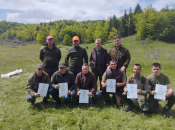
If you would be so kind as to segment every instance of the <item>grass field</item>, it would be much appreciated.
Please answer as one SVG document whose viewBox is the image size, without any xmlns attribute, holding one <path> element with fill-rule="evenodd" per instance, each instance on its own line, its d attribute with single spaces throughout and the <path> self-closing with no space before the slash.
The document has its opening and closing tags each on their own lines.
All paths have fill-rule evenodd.
<svg viewBox="0 0 175 130">
<path fill-rule="evenodd" d="M 0 78 L 0 130 L 30 130 L 28 129 L 37 130 L 79 130 L 83 129 L 94 130 L 98 129 L 101 130 L 131 129 L 144 130 L 150 129 L 151 130 L 168 130 L 175 129 L 175 105 L 169 113 L 172 117 L 165 119 L 162 115 L 162 110 L 166 102 L 159 102 L 160 106 L 157 110 L 157 114 L 150 115 L 150 114 L 142 112 L 139 108 L 138 104 L 135 100 L 135 108 L 130 112 L 126 113 L 125 110 L 127 104 L 121 108 L 117 108 L 114 104 L 109 107 L 105 107 L 103 99 L 97 100 L 97 106 L 93 107 L 89 104 L 84 104 L 77 106 L 75 100 L 71 100 L 69 104 L 62 103 L 57 110 L 53 107 L 56 102 L 50 97 L 48 105 L 43 105 L 42 98 L 37 98 L 36 102 L 34 106 L 30 105 L 26 100 L 26 88 L 27 81 L 30 75 L 35 72 L 35 65 L 42 62 L 39 59 L 39 51 L 42 45 L 35 44 L 31 44 L 26 46 L 19 46 L 16 48 L 0 47 L 0 74 L 5 74 L 12 71 L 22 68 L 24 72 L 18 75 L 13 76 L 7 79 Z M 151 72 L 151 64 L 154 62 L 159 62 L 162 66 L 162 72 L 168 74 L 172 87 L 175 91 L 175 66 L 174 68 L 175 60 L 175 44 L 171 44 L 162 42 L 155 41 L 147 45 L 143 45 L 140 41 L 136 41 L 133 36 L 126 38 L 122 39 L 122 45 L 130 50 L 131 56 L 131 61 L 129 66 L 127 70 L 127 76 L 132 75 L 132 68 L 135 63 L 140 63 L 142 66 L 142 75 L 148 76 Z M 61 50 L 62 56 L 61 62 L 63 62 L 67 51 L 64 49 L 69 46 L 59 46 Z M 95 46 L 94 42 L 93 44 L 87 44 L 88 48 L 87 51 L 89 57 L 91 49 Z M 114 46 L 113 42 L 103 48 L 109 49 Z"/>
</svg>

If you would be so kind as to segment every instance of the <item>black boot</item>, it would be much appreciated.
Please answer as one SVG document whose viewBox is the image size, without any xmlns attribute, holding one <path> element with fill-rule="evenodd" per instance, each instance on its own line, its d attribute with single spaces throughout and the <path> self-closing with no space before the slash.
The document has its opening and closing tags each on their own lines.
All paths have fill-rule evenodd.
<svg viewBox="0 0 175 130">
<path fill-rule="evenodd" d="M 128 105 L 128 107 L 124 110 L 127 112 L 131 111 L 134 107 L 133 104 L 132 105 Z"/>
<path fill-rule="evenodd" d="M 166 118 L 170 117 L 169 116 L 168 111 L 168 106 L 166 104 L 164 108 L 163 107 L 163 111 L 162 115 Z"/>
</svg>

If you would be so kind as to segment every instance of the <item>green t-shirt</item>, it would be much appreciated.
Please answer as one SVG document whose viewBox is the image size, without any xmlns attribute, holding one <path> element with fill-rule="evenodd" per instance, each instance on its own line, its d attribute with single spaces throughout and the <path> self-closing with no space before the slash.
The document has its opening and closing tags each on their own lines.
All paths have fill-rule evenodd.
<svg viewBox="0 0 175 130">
<path fill-rule="evenodd" d="M 161 74 L 157 77 L 156 77 L 152 74 L 148 76 L 148 79 L 147 77 L 150 87 L 151 85 L 151 90 L 155 90 L 155 85 L 158 84 L 165 85 L 170 84 L 170 82 L 168 76 L 166 74 L 160 73 Z"/>
</svg>

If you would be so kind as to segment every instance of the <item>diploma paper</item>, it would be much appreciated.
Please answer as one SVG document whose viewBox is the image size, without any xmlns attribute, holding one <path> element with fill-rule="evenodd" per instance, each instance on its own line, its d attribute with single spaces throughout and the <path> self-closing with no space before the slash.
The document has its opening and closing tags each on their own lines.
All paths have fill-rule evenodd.
<svg viewBox="0 0 175 130">
<path fill-rule="evenodd" d="M 50 84 L 39 83 L 38 94 L 39 92 L 40 96 L 42 96 L 46 97 L 48 91 L 49 85 Z"/>
<path fill-rule="evenodd" d="M 155 90 L 156 94 L 154 96 L 155 99 L 157 99 L 165 101 L 166 97 L 165 96 L 167 90 L 167 86 L 165 85 L 156 84 Z"/>
<path fill-rule="evenodd" d="M 107 83 L 106 92 L 108 92 L 115 93 L 116 91 L 116 80 L 114 79 L 107 79 Z"/>
<path fill-rule="evenodd" d="M 65 83 L 61 83 L 57 84 L 61 87 L 59 87 L 59 96 L 62 96 L 67 95 L 68 91 L 68 83 L 66 82 Z"/>
<path fill-rule="evenodd" d="M 89 90 L 80 89 L 80 93 L 81 93 L 79 96 L 79 103 L 89 103 L 89 95 L 88 97 Z"/>
<path fill-rule="evenodd" d="M 127 84 L 127 92 L 128 90 L 127 94 L 127 98 L 132 99 L 137 99 L 137 84 Z"/>
</svg>

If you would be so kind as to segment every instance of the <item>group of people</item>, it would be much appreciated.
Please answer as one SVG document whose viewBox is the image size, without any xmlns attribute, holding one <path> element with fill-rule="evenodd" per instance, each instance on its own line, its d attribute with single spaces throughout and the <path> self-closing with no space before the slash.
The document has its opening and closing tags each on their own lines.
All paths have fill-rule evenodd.
<svg viewBox="0 0 175 130">
<path fill-rule="evenodd" d="M 79 46 L 80 41 L 78 36 L 72 37 L 73 47 L 69 48 L 66 55 L 65 59 L 65 63 L 59 63 L 61 56 L 61 52 L 59 48 L 55 46 L 53 36 L 47 36 L 46 40 L 47 44 L 41 48 L 40 53 L 40 60 L 44 63 L 36 65 L 36 72 L 29 77 L 28 82 L 26 88 L 28 93 L 26 98 L 28 102 L 34 104 L 37 97 L 41 97 L 39 93 L 37 93 L 39 85 L 39 83 L 49 83 L 49 88 L 47 94 L 47 96 L 43 98 L 43 103 L 48 104 L 49 93 L 56 102 L 55 107 L 58 107 L 61 103 L 59 95 L 59 83 L 68 83 L 68 91 L 67 95 L 64 95 L 63 98 L 66 103 L 70 102 L 71 98 L 75 98 L 78 106 L 80 104 L 78 98 L 80 94 L 80 89 L 84 89 L 89 90 L 88 96 L 92 96 L 91 103 L 94 107 L 96 104 L 96 99 L 100 98 L 104 98 L 107 106 L 111 105 L 111 99 L 109 93 L 113 95 L 114 102 L 119 106 L 123 106 L 123 99 L 128 103 L 128 107 L 125 110 L 126 112 L 131 111 L 134 107 L 133 101 L 131 99 L 127 99 L 126 96 L 128 91 L 127 88 L 127 84 L 137 84 L 137 100 L 142 111 L 148 111 L 151 113 L 155 113 L 156 107 L 159 107 L 158 100 L 154 99 L 155 89 L 156 84 L 167 85 L 167 91 L 165 97 L 168 102 L 163 109 L 163 117 L 169 117 L 168 112 L 171 109 L 175 102 L 175 95 L 172 88 L 171 88 L 169 79 L 167 75 L 160 73 L 161 69 L 161 65 L 158 63 L 152 63 L 152 74 L 147 77 L 147 78 L 141 74 L 141 64 L 135 64 L 133 68 L 133 75 L 126 79 L 126 70 L 130 62 L 131 57 L 128 49 L 122 46 L 121 45 L 121 40 L 118 36 L 114 38 L 114 42 L 115 46 L 108 51 L 108 54 L 106 49 L 102 47 L 102 39 L 96 39 L 95 42 L 96 47 L 91 50 L 91 54 L 89 59 L 92 72 L 89 71 L 88 60 L 88 56 L 85 48 Z M 110 93 L 106 91 L 107 86 L 106 81 L 108 79 L 116 79 L 116 93 Z M 100 88 L 98 92 L 97 87 L 97 83 L 98 77 L 100 82 Z M 149 98 L 147 100 L 147 94 L 149 94 Z"/>
</svg>

